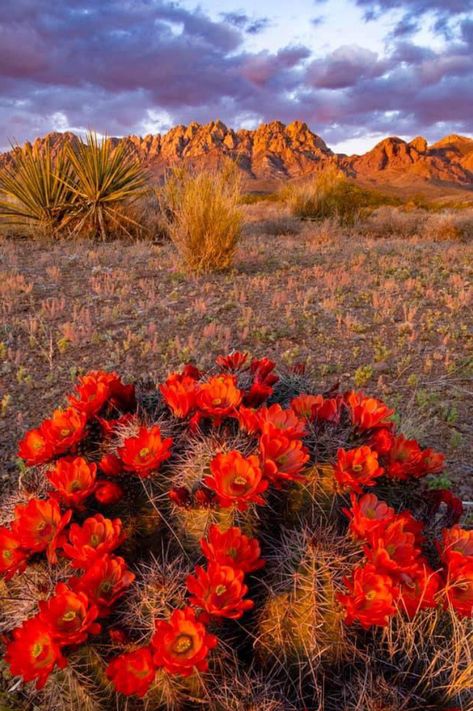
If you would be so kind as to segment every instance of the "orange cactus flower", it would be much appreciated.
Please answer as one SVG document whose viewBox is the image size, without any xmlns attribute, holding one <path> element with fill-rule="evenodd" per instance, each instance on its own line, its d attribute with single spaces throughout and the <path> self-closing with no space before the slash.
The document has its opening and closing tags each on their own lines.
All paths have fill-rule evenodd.
<svg viewBox="0 0 473 711">
<path fill-rule="evenodd" d="M 27 553 L 21 547 L 19 537 L 7 527 L 1 526 L 0 529 L 0 573 L 3 574 L 6 580 L 11 579 L 16 572 L 23 572 L 26 567 Z"/>
<path fill-rule="evenodd" d="M 256 415 L 258 423 L 258 428 L 260 432 L 270 434 L 274 433 L 275 435 L 282 434 L 290 439 L 301 439 L 306 433 L 304 420 L 299 418 L 292 409 L 284 409 L 278 404 L 274 404 L 269 407 L 262 407 L 256 411 Z"/>
<path fill-rule="evenodd" d="M 220 564 L 226 566 L 232 566 L 243 571 L 245 573 L 249 573 L 257 570 L 264 566 L 265 562 L 260 558 L 261 554 L 260 544 L 256 538 L 250 538 L 243 534 L 240 528 L 236 527 L 232 527 L 222 532 L 215 524 L 210 527 L 207 537 L 200 541 L 200 545 L 203 552 L 208 561 Z"/>
<path fill-rule="evenodd" d="M 258 411 L 253 408 L 248 408 L 243 405 L 241 405 L 238 410 L 236 417 L 238 421 L 240 429 L 250 435 L 255 435 L 253 434 L 259 433 L 259 426 Z"/>
<path fill-rule="evenodd" d="M 121 409 L 128 409 L 134 407 L 135 403 L 135 389 L 134 385 L 125 385 L 121 380 L 117 373 L 101 371 L 91 371 L 80 378 L 74 393 L 68 397 L 69 402 L 71 406 L 80 411 L 85 413 L 89 418 L 95 416 L 103 407 L 108 401 L 114 407 Z"/>
<path fill-rule="evenodd" d="M 442 543 L 439 547 L 442 560 L 447 564 L 461 564 L 465 562 L 465 559 L 470 558 L 473 560 L 473 530 L 467 530 L 462 528 L 458 525 L 454 525 L 452 528 L 442 530 Z"/>
<path fill-rule="evenodd" d="M 264 433 L 259 440 L 261 458 L 263 465 L 264 476 L 273 484 L 278 487 L 288 481 L 299 481 L 305 479 L 301 473 L 305 465 L 309 459 L 309 454 L 307 449 L 300 440 L 294 439 L 290 439 L 283 434 L 279 435 Z"/>
<path fill-rule="evenodd" d="M 316 395 L 304 394 L 294 398 L 291 402 L 291 407 L 297 415 L 309 420 L 317 420 L 338 423 L 340 419 L 340 398 L 325 398 L 320 394 Z"/>
<path fill-rule="evenodd" d="M 470 558 L 467 558 L 461 563 L 455 561 L 449 565 L 447 582 L 445 588 L 446 597 L 445 606 L 451 606 L 459 617 L 473 617 L 473 560 Z"/>
<path fill-rule="evenodd" d="M 344 394 L 344 401 L 348 408 L 353 426 L 360 432 L 381 427 L 389 428 L 392 424 L 389 419 L 394 414 L 394 410 L 390 409 L 381 401 L 374 398 L 367 397 L 361 392 L 352 391 Z"/>
<path fill-rule="evenodd" d="M 64 527 L 69 523 L 72 513 L 69 509 L 62 517 L 58 503 L 54 499 L 42 500 L 33 498 L 29 500 L 27 504 L 20 504 L 15 507 L 15 519 L 12 527 L 13 533 L 17 536 L 22 548 L 32 553 L 46 551 L 48 559 L 52 564 L 57 562 L 56 548 L 61 545 Z"/>
<path fill-rule="evenodd" d="M 122 596 L 135 579 L 135 575 L 129 570 L 123 558 L 112 555 L 106 555 L 96 559 L 83 575 L 70 578 L 69 585 L 75 592 L 84 592 L 99 609 L 99 616 L 104 616 L 108 614 L 114 602 Z"/>
<path fill-rule="evenodd" d="M 18 456 L 25 461 L 26 465 L 33 466 L 42 464 L 51 460 L 54 454 L 52 445 L 46 436 L 41 427 L 29 430 L 19 444 Z"/>
<path fill-rule="evenodd" d="M 356 568 L 351 578 L 343 580 L 349 591 L 348 594 L 338 593 L 337 598 L 345 610 L 345 622 L 350 625 L 357 620 L 366 630 L 373 626 L 387 626 L 389 617 L 397 611 L 394 603 L 398 593 L 390 576 L 379 572 L 373 564 L 368 564 Z"/>
<path fill-rule="evenodd" d="M 96 621 L 99 611 L 96 605 L 91 605 L 87 596 L 83 593 L 71 591 L 65 583 L 59 583 L 56 587 L 54 595 L 46 601 L 39 601 L 39 617 L 46 624 L 55 640 L 62 645 L 79 644 L 85 641 L 89 634 L 98 634 L 102 628 Z"/>
<path fill-rule="evenodd" d="M 384 470 L 379 465 L 377 453 L 367 446 L 346 451 L 342 449 L 337 450 L 337 458 L 334 475 L 339 487 L 342 492 L 351 491 L 362 494 L 363 486 L 372 486 L 376 483 L 375 480 L 383 474 Z"/>
<path fill-rule="evenodd" d="M 95 516 L 87 518 L 81 525 L 74 523 L 70 526 L 68 533 L 68 541 L 63 544 L 64 553 L 72 562 L 73 568 L 88 568 L 97 559 L 115 550 L 124 541 L 125 536 L 122 532 L 122 523 L 120 519 L 109 519 L 97 513 Z"/>
<path fill-rule="evenodd" d="M 182 610 L 175 610 L 171 615 L 169 621 L 160 620 L 156 621 L 156 631 L 152 638 L 151 643 L 154 651 L 153 660 L 158 667 L 163 667 L 167 672 L 185 677 L 190 676 L 196 669 L 204 673 L 208 667 L 208 654 L 217 644 L 217 638 L 207 632 L 206 628 L 196 617 L 195 611 L 191 607 L 187 607 Z"/>
<path fill-rule="evenodd" d="M 264 499 L 260 496 L 266 489 L 268 485 L 264 480 L 257 456 L 252 455 L 246 458 L 239 451 L 217 454 L 210 464 L 211 476 L 205 477 L 203 483 L 216 493 L 219 505 L 223 507 L 235 506 L 241 511 L 246 510 L 249 504 L 265 504 Z"/>
<path fill-rule="evenodd" d="M 201 608 L 210 615 L 232 619 L 238 619 L 248 610 L 254 606 L 253 600 L 245 600 L 244 597 L 248 591 L 248 587 L 244 583 L 244 572 L 233 567 L 211 562 L 206 570 L 200 566 L 195 566 L 195 576 L 189 575 L 186 582 L 190 595 L 190 603 L 196 607 Z"/>
<path fill-rule="evenodd" d="M 12 641 L 7 645 L 5 660 L 9 664 L 11 675 L 16 676 L 21 676 L 25 682 L 36 680 L 36 688 L 41 690 L 56 665 L 63 669 L 67 663 L 61 652 L 59 644 L 55 641 L 52 633 L 47 625 L 38 617 L 27 620 L 18 628 L 14 630 Z"/>
<path fill-rule="evenodd" d="M 94 492 L 97 466 L 92 463 L 88 463 L 83 457 L 64 457 L 56 462 L 54 469 L 47 473 L 47 477 L 56 490 L 53 494 L 54 497 L 59 499 L 69 506 L 76 508 L 83 508 L 85 500 Z"/>
<path fill-rule="evenodd" d="M 154 471 L 158 470 L 161 464 L 171 456 L 171 452 L 172 438 L 162 439 L 160 427 L 156 424 L 150 428 L 140 427 L 137 435 L 124 439 L 123 446 L 118 449 L 118 454 L 124 465 L 124 469 L 135 473 L 141 478 L 146 478 Z"/>
<path fill-rule="evenodd" d="M 352 535 L 357 539 L 364 540 L 371 536 L 382 531 L 393 519 L 395 515 L 394 509 L 388 506 L 386 502 L 379 500 L 373 493 L 369 493 L 359 498 L 351 493 L 351 508 L 343 510 L 350 520 L 349 529 Z"/>
<path fill-rule="evenodd" d="M 437 597 L 441 584 L 440 576 L 435 572 L 424 562 L 420 562 L 416 569 L 410 573 L 401 575 L 399 589 L 400 593 L 398 605 L 399 609 L 404 610 L 410 618 L 414 617 L 420 609 L 434 608 L 438 606 Z"/>
<path fill-rule="evenodd" d="M 248 354 L 236 351 L 228 355 L 224 356 L 219 355 L 216 359 L 216 365 L 222 369 L 234 372 L 242 370 L 248 358 Z"/>
<path fill-rule="evenodd" d="M 171 410 L 174 416 L 180 419 L 186 418 L 196 407 L 196 397 L 199 386 L 198 382 L 192 377 L 173 373 L 159 388 L 164 400 Z"/>
<path fill-rule="evenodd" d="M 420 477 L 429 474 L 437 474 L 443 471 L 445 463 L 445 458 L 443 454 L 430 448 L 427 448 L 422 451 L 420 466 Z"/>
<path fill-rule="evenodd" d="M 236 409 L 240 404 L 242 399 L 242 394 L 236 385 L 236 380 L 234 375 L 218 375 L 210 378 L 207 382 L 201 383 L 196 398 L 196 402 L 197 406 L 203 415 L 216 419 L 218 421 L 234 413 Z"/>
<path fill-rule="evenodd" d="M 420 551 L 416 546 L 417 541 L 415 535 L 406 529 L 404 519 L 398 516 L 382 530 L 371 535 L 369 543 L 365 548 L 365 554 L 368 560 L 374 564 L 380 572 L 385 572 L 391 575 L 400 575 L 404 573 L 412 573 L 418 566 Z"/>
<path fill-rule="evenodd" d="M 41 430 L 44 434 L 52 446 L 55 455 L 63 453 L 75 446 L 84 437 L 87 418 L 85 414 L 71 407 L 63 410 L 59 409 L 54 411 L 51 418 L 42 423 Z"/>
<path fill-rule="evenodd" d="M 104 481 L 98 483 L 95 489 L 95 498 L 101 505 L 112 505 L 117 503 L 124 497 L 124 492 L 122 488 L 118 483 L 109 481 Z"/>
<path fill-rule="evenodd" d="M 112 682 L 116 691 L 128 696 L 134 695 L 142 698 L 148 691 L 155 678 L 156 669 L 150 647 L 142 647 L 133 651 L 122 654 L 111 661 L 108 666 L 106 672 L 107 676 Z"/>
</svg>

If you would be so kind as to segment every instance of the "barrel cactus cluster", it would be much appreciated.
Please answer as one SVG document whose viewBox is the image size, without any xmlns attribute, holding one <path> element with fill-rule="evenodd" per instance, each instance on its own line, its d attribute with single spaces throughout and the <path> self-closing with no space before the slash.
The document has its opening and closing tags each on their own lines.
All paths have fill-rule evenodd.
<svg viewBox="0 0 473 711">
<path fill-rule="evenodd" d="M 384 403 L 361 392 L 318 392 L 301 366 L 277 372 L 274 362 L 237 352 L 218 357 L 214 368 L 202 373 L 191 363 L 159 384 L 144 380 L 127 386 L 116 373 L 94 371 L 81 376 L 62 407 L 25 435 L 19 445 L 20 476 L 17 489 L 2 499 L 0 527 L 0 625 L 2 645 L 2 687 L 9 709 L 74 709 L 78 711 L 151 709 L 231 711 L 391 711 L 473 709 L 473 531 L 469 530 L 461 501 L 450 491 L 431 484 L 444 468 L 444 456 L 399 433 L 394 412 Z"/>
</svg>

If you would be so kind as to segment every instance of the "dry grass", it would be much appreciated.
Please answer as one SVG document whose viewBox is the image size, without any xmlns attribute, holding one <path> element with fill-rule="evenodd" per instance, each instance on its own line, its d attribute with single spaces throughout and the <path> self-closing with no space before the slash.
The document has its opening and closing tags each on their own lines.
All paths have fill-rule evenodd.
<svg viewBox="0 0 473 711">
<path fill-rule="evenodd" d="M 364 229 L 369 236 L 377 237 L 396 236 L 406 238 L 416 236 L 429 240 L 442 241 L 467 241 L 473 239 L 473 210 L 469 209 L 461 210 L 448 210 L 432 213 L 423 209 L 403 210 L 389 206 L 382 206 L 373 211 L 367 218 L 364 224 Z"/>
<path fill-rule="evenodd" d="M 234 166 L 229 164 L 220 170 L 195 172 L 180 168 L 173 171 L 159 192 L 162 210 L 170 237 L 177 249 L 184 267 L 187 271 L 199 273 L 213 271 L 224 271 L 231 267 L 242 228 L 242 214 L 239 208 L 240 192 L 240 177 Z"/>
</svg>

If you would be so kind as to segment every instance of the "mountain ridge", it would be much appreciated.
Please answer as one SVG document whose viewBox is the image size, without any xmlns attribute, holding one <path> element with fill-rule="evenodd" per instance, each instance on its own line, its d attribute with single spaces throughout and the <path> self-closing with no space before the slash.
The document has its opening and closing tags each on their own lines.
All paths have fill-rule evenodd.
<svg viewBox="0 0 473 711">
<path fill-rule="evenodd" d="M 179 124 L 163 134 L 132 135 L 111 139 L 114 143 L 125 142 L 155 176 L 159 176 L 171 166 L 184 162 L 199 166 L 213 167 L 226 158 L 234 160 L 242 171 L 249 184 L 254 186 L 263 181 L 276 183 L 288 179 L 301 179 L 330 165 L 337 166 L 353 179 L 373 185 L 416 186 L 432 184 L 473 190 L 473 138 L 454 134 L 449 135 L 430 145 L 424 137 L 418 136 L 409 141 L 394 136 L 386 137 L 365 153 L 349 155 L 333 152 L 319 135 L 313 132 L 304 122 L 296 121 L 287 124 L 277 121 L 262 124 L 255 129 L 233 130 L 217 119 L 207 124 L 191 123 L 187 125 Z M 66 141 L 74 141 L 78 138 L 72 132 L 60 133 L 54 132 L 35 140 L 31 145 L 42 145 L 48 139 L 54 147 Z M 11 163 L 13 150 L 0 154 L 0 166 Z"/>
</svg>

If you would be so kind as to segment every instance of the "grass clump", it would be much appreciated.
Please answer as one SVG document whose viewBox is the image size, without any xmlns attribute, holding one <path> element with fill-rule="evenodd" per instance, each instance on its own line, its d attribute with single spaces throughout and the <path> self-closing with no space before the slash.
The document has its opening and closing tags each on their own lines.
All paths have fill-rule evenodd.
<svg viewBox="0 0 473 711">
<path fill-rule="evenodd" d="M 193 171 L 178 167 L 170 173 L 164 185 L 158 192 L 169 235 L 177 249 L 186 270 L 197 273 L 226 270 L 231 267 L 239 239 L 241 235 L 243 216 L 238 206 L 241 192 L 240 177 L 234 165 L 228 164 L 221 169 L 212 171 Z"/>
</svg>

